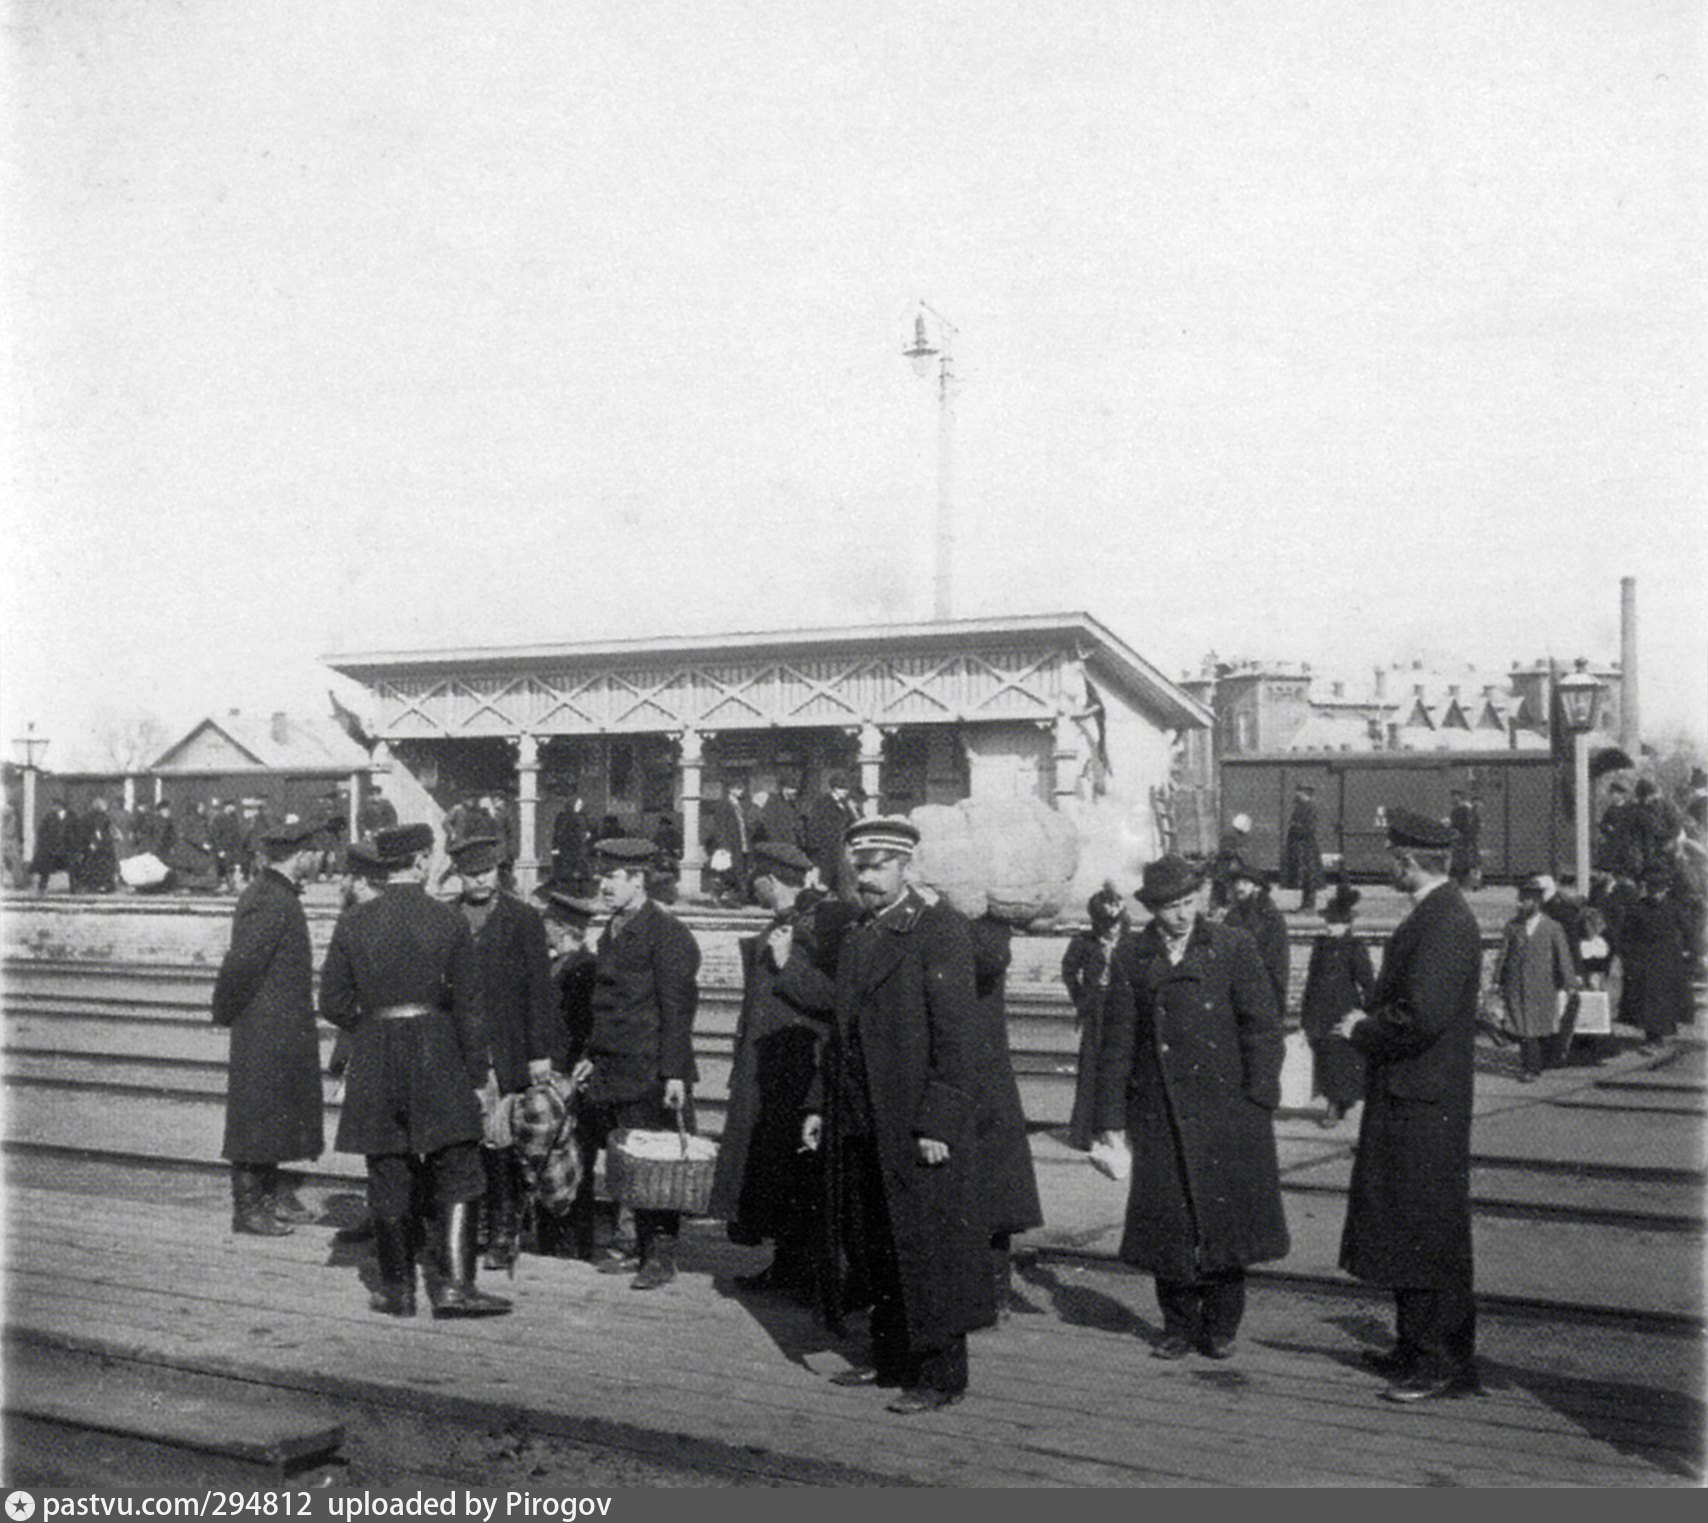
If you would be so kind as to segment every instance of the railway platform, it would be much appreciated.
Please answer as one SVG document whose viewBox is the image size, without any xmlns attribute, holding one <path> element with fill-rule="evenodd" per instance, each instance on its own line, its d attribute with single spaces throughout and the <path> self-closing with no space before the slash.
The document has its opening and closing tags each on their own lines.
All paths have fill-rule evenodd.
<svg viewBox="0 0 1708 1523">
<path fill-rule="evenodd" d="M 1685 1486 L 1700 1484 L 1702 1432 L 1701 1230 L 1574 1215 L 1478 1212 L 1477 1244 L 1486 1394 L 1402 1409 L 1376 1399 L 1381 1382 L 1358 1367 L 1359 1349 L 1380 1345 L 1390 1324 L 1387 1298 L 1348 1283 L 1333 1266 L 1344 1203 L 1331 1186 L 1287 1192 L 1294 1252 L 1254 1278 L 1247 1326 L 1233 1361 L 1162 1364 L 1147 1357 L 1156 1322 L 1150 1284 L 1111 1261 L 1124 1190 L 1046 1137 L 1036 1151 L 1049 1225 L 1022 1240 L 1014 1308 L 999 1327 L 973 1336 L 971 1394 L 944 1412 L 909 1419 L 885 1413 L 880 1393 L 834 1387 L 828 1377 L 861 1356 L 858 1327 L 835 1339 L 799 1306 L 738 1293 L 733 1277 L 762 1263 L 764 1254 L 731 1246 L 714 1223 L 691 1224 L 677 1281 L 645 1294 L 582 1264 L 524 1255 L 512 1280 L 482 1279 L 515 1300 L 513 1315 L 481 1322 L 392 1321 L 366 1310 L 367 1254 L 334 1238 L 360 1197 L 334 1180 L 309 1192 L 322 1220 L 280 1240 L 232 1237 L 220 1179 L 165 1194 L 85 1166 L 56 1175 L 49 1159 L 12 1163 L 7 1194 L 7 1336 L 28 1346 L 234 1380 L 277 1399 L 460 1423 L 485 1435 L 494 1480 L 555 1439 L 612 1448 L 707 1477 L 771 1484 L 1006 1486 L 1298 1485 Z M 1541 1085 L 1479 1088 L 1479 1150 L 1497 1140 L 1508 1162 L 1526 1146 L 1555 1168 L 1530 1170 L 1541 1194 L 1610 1161 L 1582 1157 L 1607 1137 L 1567 1147 L 1556 1123 L 1572 1097 L 1623 1084 L 1641 1095 L 1701 1096 L 1704 1054 L 1689 1045 L 1668 1058 L 1551 1075 Z M 1669 1149 L 1650 1142 L 1627 1182 L 1700 1181 L 1699 1125 L 1684 1124 Z M 1282 1126 L 1289 1185 L 1344 1162 L 1349 1140 Z"/>
</svg>

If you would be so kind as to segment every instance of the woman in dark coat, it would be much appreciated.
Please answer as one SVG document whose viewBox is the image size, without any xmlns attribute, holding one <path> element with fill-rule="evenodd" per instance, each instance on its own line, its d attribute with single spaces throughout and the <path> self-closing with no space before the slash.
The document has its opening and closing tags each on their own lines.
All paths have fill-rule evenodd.
<svg viewBox="0 0 1708 1523">
<path fill-rule="evenodd" d="M 1619 1021 L 1643 1029 L 1645 1050 L 1653 1050 L 1673 1036 L 1680 1024 L 1691 1021 L 1693 1013 L 1689 943 L 1672 882 L 1672 868 L 1664 867 L 1649 873 L 1642 897 L 1625 916 L 1617 942 L 1623 971 Z"/>
<path fill-rule="evenodd" d="M 1169 856 L 1147 865 L 1139 898 L 1153 914 L 1152 922 L 1119 943 L 1111 983 L 1099 1069 L 1098 1125 L 1113 1145 L 1124 1126 L 1133 1166 L 1120 1258 L 1155 1275 L 1165 1327 L 1155 1357 L 1182 1358 L 1195 1346 L 1213 1358 L 1227 1358 L 1244 1312 L 1244 1267 L 1285 1256 L 1290 1244 L 1281 1200 L 1273 1125 L 1284 1048 L 1280 1018 L 1267 972 L 1249 935 L 1206 920 L 1198 911 L 1198 875 L 1181 857 Z"/>
<path fill-rule="evenodd" d="M 977 1140 L 979 1195 L 987 1214 L 997 1315 L 1003 1313 L 1011 1282 L 1010 1246 L 1013 1235 L 1043 1224 L 1043 1216 L 1025 1119 L 1009 1049 L 1005 1002 L 1006 974 L 1011 961 L 1012 927 L 988 914 L 970 922 L 974 953 L 976 1015 L 970 1044 L 975 1090 L 980 1112 Z"/>
<path fill-rule="evenodd" d="M 1364 1065 L 1360 1053 L 1334 1029 L 1351 1010 L 1366 1008 L 1376 980 L 1368 948 L 1350 934 L 1360 893 L 1342 882 L 1322 911 L 1325 929 L 1313 944 L 1301 1001 L 1301 1022 L 1313 1056 L 1313 1093 L 1324 1098 L 1328 1107 L 1318 1124 L 1326 1127 L 1336 1125 L 1364 1095 Z"/>
<path fill-rule="evenodd" d="M 1094 1137 L 1098 1071 L 1097 1064 L 1101 1045 L 1111 963 L 1117 943 L 1127 929 L 1127 916 L 1119 894 L 1108 882 L 1086 903 L 1090 929 L 1078 933 L 1070 940 L 1063 958 L 1061 976 L 1076 1010 L 1080 1033 L 1075 1095 L 1068 1133 L 1068 1145 L 1080 1151 L 1089 1151 Z"/>
</svg>

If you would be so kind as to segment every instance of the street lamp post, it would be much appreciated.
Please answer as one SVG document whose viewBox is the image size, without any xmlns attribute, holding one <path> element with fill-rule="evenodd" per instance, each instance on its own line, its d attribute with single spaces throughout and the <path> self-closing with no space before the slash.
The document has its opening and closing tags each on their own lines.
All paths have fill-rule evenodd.
<svg viewBox="0 0 1708 1523">
<path fill-rule="evenodd" d="M 25 737 L 14 738 L 14 744 L 22 749 L 23 783 L 21 833 L 24 860 L 27 864 L 34 860 L 36 847 L 37 779 L 40 758 L 50 743 L 47 739 L 35 736 L 35 723 L 27 721 Z"/>
<path fill-rule="evenodd" d="M 921 378 L 928 377 L 935 359 L 939 383 L 938 490 L 933 617 L 939 621 L 951 618 L 953 539 L 952 502 L 952 437 L 954 377 L 952 358 L 952 340 L 958 331 L 953 324 L 922 301 L 915 323 L 913 344 L 903 351 Z M 928 340 L 927 316 L 931 318 L 938 336 L 935 346 Z"/>
<path fill-rule="evenodd" d="M 1574 835 L 1577 893 L 1586 900 L 1590 889 L 1590 816 L 1592 807 L 1589 770 L 1590 746 L 1603 686 L 1588 670 L 1588 659 L 1577 658 L 1575 672 L 1558 683 L 1561 714 L 1574 739 Z"/>
</svg>

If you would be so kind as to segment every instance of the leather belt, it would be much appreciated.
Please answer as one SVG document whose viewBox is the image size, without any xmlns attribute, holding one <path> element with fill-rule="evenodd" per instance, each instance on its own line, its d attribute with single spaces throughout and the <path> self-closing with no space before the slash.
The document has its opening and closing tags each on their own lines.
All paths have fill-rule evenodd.
<svg viewBox="0 0 1708 1523">
<path fill-rule="evenodd" d="M 379 1019 L 398 1020 L 415 1018 L 432 1013 L 435 1007 L 423 1004 L 399 1004 L 380 1008 L 374 1011 L 374 1016 Z"/>
</svg>

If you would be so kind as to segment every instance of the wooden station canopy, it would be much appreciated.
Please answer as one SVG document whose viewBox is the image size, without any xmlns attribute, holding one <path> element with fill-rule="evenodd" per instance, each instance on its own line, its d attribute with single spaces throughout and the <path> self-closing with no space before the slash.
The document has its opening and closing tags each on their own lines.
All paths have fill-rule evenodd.
<svg viewBox="0 0 1708 1523">
<path fill-rule="evenodd" d="M 979 791 L 979 759 L 1019 748 L 1041 795 L 1058 800 L 1097 785 L 1112 734 L 1138 727 L 1165 740 L 1211 722 L 1205 707 L 1085 612 L 1001 618 L 617 641 L 342 654 L 325 658 L 328 667 L 368 687 L 376 700 L 375 735 L 399 755 L 458 742 L 503 739 L 514 744 L 522 849 L 518 870 L 531 865 L 541 746 L 563 739 L 658 737 L 671 743 L 685 842 L 684 870 L 697 867 L 703 768 L 751 751 L 753 738 L 792 732 L 820 763 L 839 747 L 854 761 L 869 798 L 941 802 L 946 777 L 960 775 L 960 796 Z M 910 737 L 923 758 L 919 788 L 884 789 L 886 760 L 894 764 L 898 737 Z"/>
</svg>

